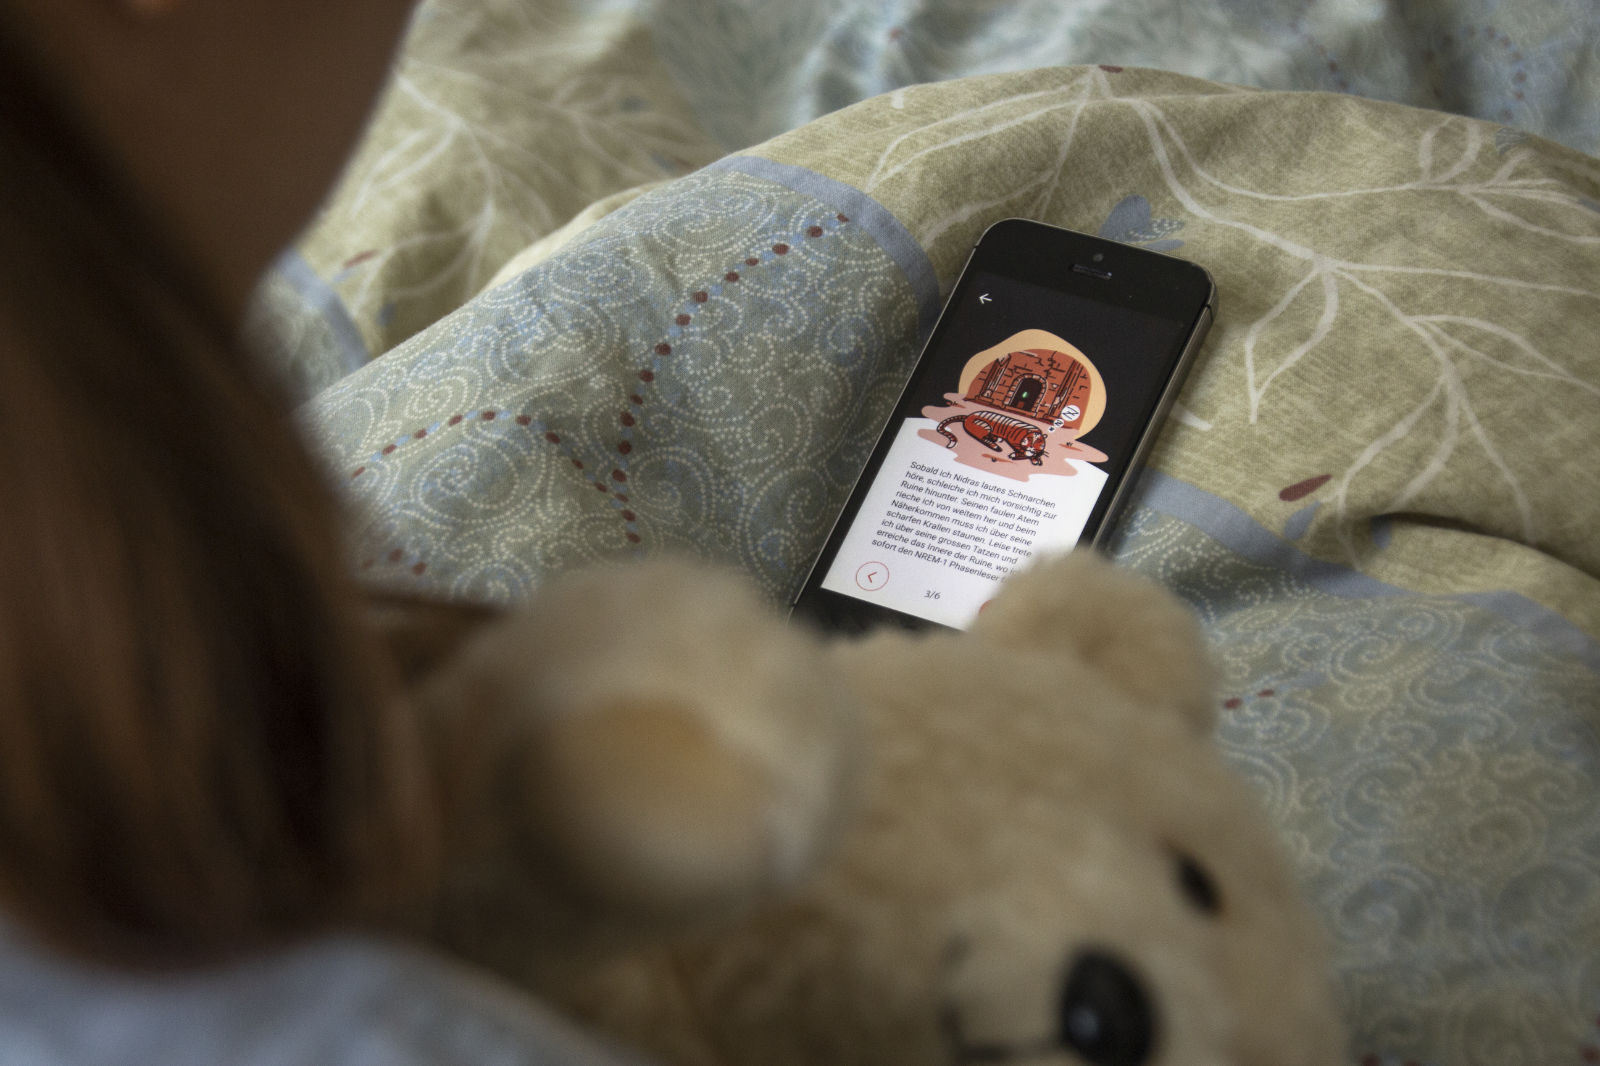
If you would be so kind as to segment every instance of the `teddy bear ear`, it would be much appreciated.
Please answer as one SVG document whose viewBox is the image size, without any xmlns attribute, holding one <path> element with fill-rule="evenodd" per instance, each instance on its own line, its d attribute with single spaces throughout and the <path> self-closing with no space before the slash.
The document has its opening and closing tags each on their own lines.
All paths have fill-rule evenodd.
<svg viewBox="0 0 1600 1066">
<path fill-rule="evenodd" d="M 1186 720 L 1198 733 L 1207 733 L 1215 726 L 1217 677 L 1197 616 L 1175 596 L 1151 580 L 1118 567 L 1093 550 L 1081 549 L 1062 555 L 1047 557 L 1008 577 L 998 596 L 979 614 L 971 631 L 987 640 L 1047 654 L 1070 654 L 1096 670 L 1105 681 L 1152 709 L 1164 708 Z"/>
<path fill-rule="evenodd" d="M 546 945 L 562 937 L 584 947 L 617 934 L 671 930 L 727 916 L 804 878 L 836 838 L 853 803 L 857 751 L 854 703 L 825 673 L 822 642 L 788 623 L 740 579 L 684 562 L 660 560 L 572 573 L 546 584 L 531 601 L 478 633 L 426 682 L 419 695 L 439 773 L 449 835 L 445 909 L 456 915 L 502 914 L 507 928 L 544 921 Z M 517 951 L 527 943 L 492 931 L 480 937 L 471 928 L 450 940 L 457 949 L 497 966 L 495 936 Z"/>
</svg>

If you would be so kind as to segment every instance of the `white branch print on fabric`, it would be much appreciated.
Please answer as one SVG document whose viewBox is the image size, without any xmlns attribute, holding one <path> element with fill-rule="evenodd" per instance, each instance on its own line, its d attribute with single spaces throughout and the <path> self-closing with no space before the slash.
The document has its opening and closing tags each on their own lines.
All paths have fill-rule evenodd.
<svg viewBox="0 0 1600 1066">
<path fill-rule="evenodd" d="M 1253 260 L 1249 275 L 1225 279 L 1218 336 L 1227 340 L 1214 368 L 1243 392 L 1236 416 L 1190 405 L 1185 426 L 1221 427 L 1237 417 L 1262 440 L 1296 431 L 1293 409 L 1350 363 L 1354 344 L 1369 375 L 1325 458 L 1331 495 L 1317 522 L 1333 526 L 1339 554 L 1355 565 L 1370 548 L 1365 522 L 1374 514 L 1427 513 L 1432 500 L 1469 473 L 1504 501 L 1496 532 L 1538 545 L 1549 524 L 1524 484 L 1530 475 L 1499 410 L 1498 383 L 1505 375 L 1600 396 L 1562 346 L 1552 346 L 1545 321 L 1494 317 L 1476 311 L 1483 306 L 1518 308 L 1524 301 L 1491 298 L 1509 292 L 1576 300 L 1591 307 L 1600 295 L 1589 276 L 1564 275 L 1433 241 L 1433 219 L 1508 227 L 1531 238 L 1582 247 L 1600 243 L 1593 224 L 1597 208 L 1554 176 L 1527 142 L 1498 138 L 1481 122 L 1448 115 L 1405 132 L 1417 139 L 1409 174 L 1404 153 L 1366 184 L 1342 171 L 1319 184 L 1316 166 L 1299 166 L 1288 184 L 1271 177 L 1275 168 L 1220 170 L 1213 141 L 1191 145 L 1181 97 L 1119 96 L 1115 67 L 1072 71 L 1051 89 L 1030 88 L 926 119 L 885 138 L 862 183 L 869 193 L 891 199 L 924 171 L 992 145 L 1006 145 L 965 195 L 928 204 L 907 226 L 926 249 L 963 239 L 982 221 L 1010 212 L 1072 225 L 1091 169 L 1115 168 L 1119 158 L 1087 160 L 1073 153 L 1083 134 L 1131 111 L 1143 140 L 1117 153 L 1148 173 L 1189 221 L 1226 241 L 1229 250 L 1207 259 L 1204 230 L 1186 230 L 1196 260 L 1228 267 Z M 916 113 L 917 94 L 907 93 L 895 113 Z M 1239 236 L 1260 248 L 1241 251 Z"/>
</svg>

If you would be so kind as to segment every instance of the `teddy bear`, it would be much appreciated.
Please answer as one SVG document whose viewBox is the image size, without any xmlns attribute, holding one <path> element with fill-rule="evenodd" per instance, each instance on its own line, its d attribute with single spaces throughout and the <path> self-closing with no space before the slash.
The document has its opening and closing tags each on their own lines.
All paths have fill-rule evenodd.
<svg viewBox="0 0 1600 1066">
<path fill-rule="evenodd" d="M 668 561 L 552 581 L 516 621 L 481 632 L 428 681 L 423 702 L 437 729 L 452 818 L 450 870 L 432 915 L 431 936 L 670 1066 L 924 1066 L 982 1063 L 1319 1066 L 1344 1060 L 1323 939 L 1261 810 L 1209 741 L 1215 710 L 1213 671 L 1196 619 L 1164 590 L 1081 549 L 1012 575 L 967 632 L 880 630 L 855 639 L 829 638 L 782 618 L 730 576 Z"/>
</svg>

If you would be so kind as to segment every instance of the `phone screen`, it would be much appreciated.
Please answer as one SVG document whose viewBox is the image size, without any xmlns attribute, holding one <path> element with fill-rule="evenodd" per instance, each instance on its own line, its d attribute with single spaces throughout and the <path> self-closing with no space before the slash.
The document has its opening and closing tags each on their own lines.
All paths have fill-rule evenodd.
<svg viewBox="0 0 1600 1066">
<path fill-rule="evenodd" d="M 1116 287 L 1105 286 L 1106 300 L 1086 281 L 1084 295 L 978 267 L 976 261 L 962 278 L 808 586 L 923 621 L 964 629 L 994 595 L 1001 580 L 1038 554 L 1068 550 L 1095 533 L 1138 453 L 1204 306 L 1115 299 Z"/>
</svg>

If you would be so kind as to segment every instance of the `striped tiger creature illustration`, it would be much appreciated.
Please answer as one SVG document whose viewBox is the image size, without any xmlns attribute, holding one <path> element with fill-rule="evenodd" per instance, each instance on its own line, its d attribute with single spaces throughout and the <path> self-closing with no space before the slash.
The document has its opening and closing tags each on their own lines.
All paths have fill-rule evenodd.
<svg viewBox="0 0 1600 1066">
<path fill-rule="evenodd" d="M 1010 460 L 1027 459 L 1035 466 L 1041 466 L 1045 453 L 1046 434 L 1037 427 L 1019 419 L 1002 414 L 989 412 L 970 412 L 952 416 L 941 421 L 936 428 L 937 432 L 949 440 L 948 448 L 954 447 L 958 438 L 944 427 L 953 422 L 960 422 L 968 434 L 990 449 L 998 452 L 1003 450 L 1002 442 L 1011 448 Z"/>
</svg>

